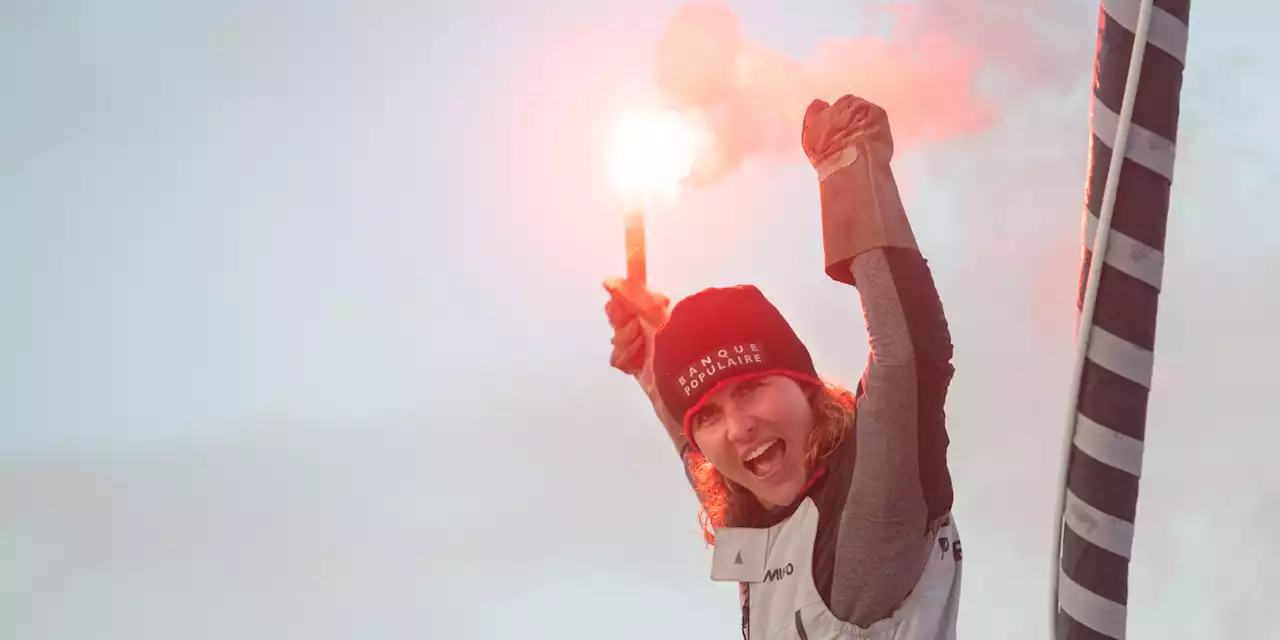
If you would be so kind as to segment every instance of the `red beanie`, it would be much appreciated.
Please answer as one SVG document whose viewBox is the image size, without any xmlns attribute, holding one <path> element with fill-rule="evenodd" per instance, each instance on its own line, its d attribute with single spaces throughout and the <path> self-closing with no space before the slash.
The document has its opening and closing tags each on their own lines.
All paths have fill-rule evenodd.
<svg viewBox="0 0 1280 640">
<path fill-rule="evenodd" d="M 705 289 L 686 298 L 674 305 L 667 320 L 657 332 L 655 338 L 653 368 L 658 391 L 662 401 L 672 416 L 681 420 L 689 444 L 697 449 L 691 433 L 689 418 L 714 391 L 728 383 L 763 375 L 780 374 L 821 385 L 807 349 L 778 310 L 753 285 L 740 286 Z"/>
</svg>

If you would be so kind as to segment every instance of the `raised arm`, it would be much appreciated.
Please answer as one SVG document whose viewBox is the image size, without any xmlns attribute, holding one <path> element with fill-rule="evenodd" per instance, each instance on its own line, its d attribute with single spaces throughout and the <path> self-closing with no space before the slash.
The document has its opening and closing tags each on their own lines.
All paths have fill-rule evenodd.
<svg viewBox="0 0 1280 640">
<path fill-rule="evenodd" d="M 819 174 L 827 275 L 858 288 L 870 341 L 870 359 L 860 384 L 856 412 L 856 444 L 854 460 L 837 461 L 845 472 L 852 465 L 836 546 L 832 603 L 834 613 L 862 625 L 886 616 L 906 597 L 923 567 L 922 540 L 932 521 L 951 510 L 952 492 L 944 454 L 947 443 L 943 412 L 946 393 L 953 372 L 951 340 L 936 287 L 907 220 L 890 167 L 893 145 L 886 112 L 866 101 L 848 95 L 830 106 L 816 101 L 805 116 L 804 147 Z"/>
</svg>

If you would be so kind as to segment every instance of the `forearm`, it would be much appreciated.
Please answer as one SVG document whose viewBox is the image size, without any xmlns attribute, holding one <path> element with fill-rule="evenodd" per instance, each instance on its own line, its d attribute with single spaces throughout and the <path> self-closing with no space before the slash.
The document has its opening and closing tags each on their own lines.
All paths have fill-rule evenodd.
<svg viewBox="0 0 1280 640">
<path fill-rule="evenodd" d="M 874 364 L 906 364 L 912 362 L 950 362 L 951 344 L 943 309 L 930 271 L 919 249 L 897 187 L 891 166 L 893 144 L 887 116 L 882 109 L 864 101 L 837 101 L 832 118 L 840 126 L 824 136 L 814 150 L 820 186 L 824 253 L 827 274 L 833 279 L 858 287 L 870 336 Z"/>
<path fill-rule="evenodd" d="M 948 326 L 932 273 L 920 251 L 898 191 L 890 163 L 893 151 L 892 139 L 884 112 L 866 103 L 849 107 L 847 133 L 833 136 L 833 145 L 843 144 L 843 151 L 827 150 L 827 155 L 814 164 L 819 171 L 826 270 L 830 278 L 855 286 L 859 292 L 871 348 L 870 369 L 880 365 L 913 366 L 920 370 L 921 383 L 930 384 L 938 377 L 926 370 L 949 367 L 953 351 Z"/>
<path fill-rule="evenodd" d="M 812 152 L 819 180 L 824 253 L 827 274 L 836 281 L 857 285 L 853 259 L 871 249 L 899 248 L 918 251 L 918 246 L 904 209 L 890 164 L 893 153 L 893 144 L 887 116 L 880 108 L 863 101 L 841 102 L 831 107 L 835 129 L 827 132 Z"/>
</svg>

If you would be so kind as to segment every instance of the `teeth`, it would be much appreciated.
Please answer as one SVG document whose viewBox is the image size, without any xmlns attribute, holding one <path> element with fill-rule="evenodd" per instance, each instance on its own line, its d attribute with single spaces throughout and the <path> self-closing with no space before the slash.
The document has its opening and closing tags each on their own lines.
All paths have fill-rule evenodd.
<svg viewBox="0 0 1280 640">
<path fill-rule="evenodd" d="M 747 456 L 745 457 L 744 461 L 749 462 L 760 456 L 762 454 L 778 441 L 778 439 L 774 439 L 760 445 Z"/>
</svg>

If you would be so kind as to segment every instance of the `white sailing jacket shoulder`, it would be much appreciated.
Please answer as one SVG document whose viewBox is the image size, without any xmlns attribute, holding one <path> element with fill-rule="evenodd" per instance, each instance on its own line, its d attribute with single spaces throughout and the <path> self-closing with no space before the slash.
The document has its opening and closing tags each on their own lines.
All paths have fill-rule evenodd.
<svg viewBox="0 0 1280 640">
<path fill-rule="evenodd" d="M 748 638 L 752 640 L 954 640 L 958 616 L 962 555 L 957 530 L 950 515 L 943 518 L 934 532 L 921 538 L 922 552 L 929 554 L 923 573 L 908 597 L 891 615 L 864 628 L 839 619 L 831 612 L 819 592 L 813 576 L 814 549 L 819 519 L 818 508 L 811 498 L 806 497 L 791 516 L 769 528 L 722 528 L 717 530 L 712 565 L 712 580 L 735 581 L 744 585 L 744 615 Z"/>
</svg>

